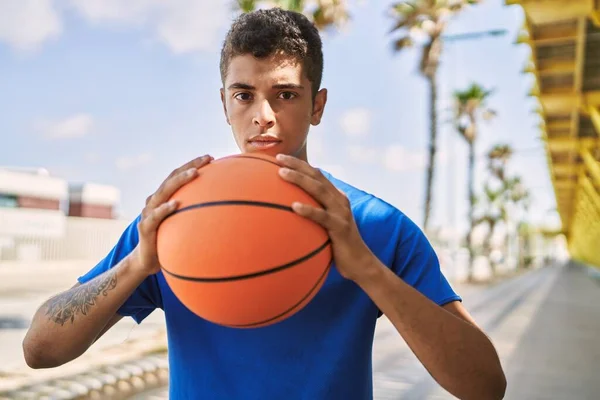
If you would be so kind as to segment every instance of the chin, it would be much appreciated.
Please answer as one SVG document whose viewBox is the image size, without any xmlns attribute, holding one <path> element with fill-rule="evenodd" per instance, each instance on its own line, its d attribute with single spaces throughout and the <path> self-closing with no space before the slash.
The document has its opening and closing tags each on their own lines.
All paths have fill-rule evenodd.
<svg viewBox="0 0 600 400">
<path fill-rule="evenodd" d="M 285 152 L 283 146 L 279 143 L 274 145 L 263 147 L 258 146 L 254 146 L 251 144 L 247 144 L 244 153 L 256 153 L 268 155 L 275 157 L 277 154 Z"/>
</svg>

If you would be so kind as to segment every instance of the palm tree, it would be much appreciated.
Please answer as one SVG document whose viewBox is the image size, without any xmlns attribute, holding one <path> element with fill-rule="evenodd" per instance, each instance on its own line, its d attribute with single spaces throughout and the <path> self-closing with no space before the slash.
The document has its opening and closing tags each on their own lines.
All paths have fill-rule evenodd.
<svg viewBox="0 0 600 400">
<path fill-rule="evenodd" d="M 506 167 L 508 162 L 512 156 L 513 151 L 510 145 L 506 144 L 497 144 L 489 151 L 487 156 L 488 160 L 488 168 L 491 174 L 496 177 L 501 181 L 504 181 L 506 178 Z"/>
<path fill-rule="evenodd" d="M 496 114 L 493 110 L 486 108 L 486 101 L 492 92 L 475 83 L 463 91 L 456 91 L 454 95 L 455 101 L 455 122 L 456 128 L 459 133 L 466 141 L 469 147 L 468 164 L 468 190 L 469 212 L 469 231 L 467 237 L 467 245 L 469 252 L 469 274 L 468 279 L 472 281 L 472 266 L 474 255 L 474 250 L 472 244 L 472 236 L 475 225 L 474 211 L 475 205 L 474 181 L 475 167 L 475 145 L 478 134 L 478 123 L 480 118 L 487 120 L 491 119 Z"/>
<path fill-rule="evenodd" d="M 279 7 L 283 9 L 302 13 L 310 19 L 318 29 L 322 31 L 335 26 L 340 27 L 349 19 L 349 15 L 345 0 L 272 0 L 268 1 L 252 0 L 237 0 L 237 9 L 242 12 L 251 12 L 262 6 L 265 7 Z"/>
<path fill-rule="evenodd" d="M 483 243 L 483 253 L 489 260 L 492 271 L 492 275 L 495 276 L 497 268 L 495 261 L 491 256 L 492 252 L 492 239 L 498 223 L 506 219 L 506 208 L 503 203 L 504 188 L 502 187 L 495 189 L 492 188 L 492 182 L 487 182 L 484 186 L 483 195 L 477 200 L 482 206 L 482 214 L 475 218 L 474 225 L 486 224 L 488 228 L 488 231 Z"/>
<path fill-rule="evenodd" d="M 507 165 L 513 153 L 512 147 L 507 144 L 496 144 L 487 154 L 489 178 L 484 186 L 483 202 L 485 207 L 482 215 L 476 218 L 474 222 L 475 226 L 484 223 L 488 225 L 488 232 L 484 241 L 484 252 L 490 263 L 493 275 L 495 276 L 497 271 L 497 266 L 495 261 L 491 256 L 492 249 L 491 240 L 495 231 L 497 224 L 503 222 L 507 226 L 508 218 L 508 206 L 515 194 L 514 190 L 520 183 L 520 177 L 509 178 L 506 171 Z"/>
<path fill-rule="evenodd" d="M 442 36 L 446 28 L 449 17 L 464 9 L 468 5 L 477 3 L 481 0 L 413 0 L 394 3 L 391 7 L 392 16 L 396 21 L 391 32 L 397 36 L 393 41 L 393 50 L 398 52 L 415 44 L 415 36 L 425 36 L 425 43 L 422 49 L 419 66 L 419 71 L 427 80 L 429 84 L 429 114 L 430 124 L 428 162 L 426 174 L 426 191 L 425 195 L 423 229 L 427 231 L 430 219 L 432 203 L 432 189 L 435 167 L 435 159 L 437 148 L 437 126 L 438 122 L 437 107 L 437 76 L 442 50 Z"/>
<path fill-rule="evenodd" d="M 519 247 L 519 266 L 528 267 L 531 261 L 530 252 L 531 248 L 530 244 L 531 234 L 531 227 L 527 222 L 527 218 L 531 204 L 531 194 L 529 190 L 525 188 L 520 179 L 515 182 L 513 181 L 510 196 L 510 201 L 518 208 L 522 211 L 522 212 L 517 225 L 517 231 Z"/>
</svg>

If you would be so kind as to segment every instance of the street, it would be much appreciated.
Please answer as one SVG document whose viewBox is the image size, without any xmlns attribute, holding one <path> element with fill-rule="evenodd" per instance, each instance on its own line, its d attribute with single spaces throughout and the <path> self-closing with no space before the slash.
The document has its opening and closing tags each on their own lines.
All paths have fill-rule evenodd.
<svg viewBox="0 0 600 400">
<path fill-rule="evenodd" d="M 596 399 L 600 389 L 600 383 L 594 371 L 600 359 L 600 341 L 596 338 L 600 328 L 600 286 L 585 268 L 573 265 L 547 267 L 529 272 L 491 286 L 457 286 L 458 290 L 464 295 L 464 304 L 478 323 L 491 337 L 500 355 L 508 380 L 507 399 Z M 166 366 L 162 317 L 160 312 L 153 313 L 148 322 L 137 326 L 130 320 L 124 320 L 84 356 L 66 366 L 53 370 L 54 377 L 47 371 L 28 371 L 22 366 L 20 343 L 28 321 L 37 304 L 31 295 L 12 296 L 12 306 L 3 296 L 0 335 L 4 363 L 1 370 L 0 384 L 16 379 L 15 373 L 27 374 L 27 379 L 37 379 L 41 382 L 62 382 L 62 388 L 68 387 L 60 376 L 74 376 L 69 382 L 81 382 L 82 386 L 92 376 L 105 376 L 105 384 L 118 387 L 118 380 L 126 381 L 137 375 L 151 378 L 138 379 L 123 389 L 133 399 L 168 399 L 167 385 L 156 382 L 156 375 L 165 375 Z M 377 324 L 373 359 L 374 381 L 374 397 L 379 400 L 404 399 L 454 399 L 434 381 L 407 346 L 387 319 L 383 316 Z M 120 377 L 110 384 L 107 370 Z M 87 398 L 71 396 L 63 389 L 61 398 Z M 9 314 L 5 311 L 18 306 L 21 312 Z M 102 362 L 98 361 L 97 352 L 103 350 Z M 47 384 L 42 390 L 50 391 L 54 384 Z M 160 349 L 154 354 L 147 349 L 152 347 Z M 103 374 L 90 369 L 91 363 Z M 110 367 L 110 353 L 115 356 Z"/>
</svg>

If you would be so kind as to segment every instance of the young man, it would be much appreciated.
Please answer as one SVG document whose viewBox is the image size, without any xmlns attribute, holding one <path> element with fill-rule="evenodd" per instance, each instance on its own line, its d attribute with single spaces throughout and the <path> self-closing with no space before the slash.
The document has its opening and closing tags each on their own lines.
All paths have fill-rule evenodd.
<svg viewBox="0 0 600 400">
<path fill-rule="evenodd" d="M 306 141 L 310 125 L 320 124 L 328 94 L 320 88 L 323 60 L 319 33 L 303 15 L 274 9 L 242 15 L 232 26 L 223 45 L 220 66 L 223 84 L 221 95 L 225 116 L 241 151 L 279 155 L 281 177 L 302 187 L 323 205 L 323 210 L 296 203 L 293 208 L 299 214 L 326 227 L 332 241 L 335 265 L 320 292 L 304 309 L 288 319 L 271 326 L 253 329 L 234 329 L 214 325 L 192 314 L 177 300 L 161 274 L 156 252 L 156 231 L 159 223 L 178 206 L 167 201 L 172 193 L 192 179 L 202 179 L 202 167 L 213 159 L 209 156 L 196 159 L 175 170 L 148 200 L 140 216 L 128 227 L 112 251 L 73 288 L 55 296 L 41 306 L 24 341 L 24 355 L 31 368 L 55 367 L 76 358 L 123 316 L 131 316 L 139 323 L 156 308 L 164 309 L 167 324 L 170 367 L 170 399 L 372 399 L 372 344 L 376 319 L 384 313 L 430 373 L 445 389 L 462 399 L 502 399 L 506 380 L 494 347 L 465 310 L 441 272 L 436 255 L 418 227 L 394 207 L 308 164 Z"/>
</svg>

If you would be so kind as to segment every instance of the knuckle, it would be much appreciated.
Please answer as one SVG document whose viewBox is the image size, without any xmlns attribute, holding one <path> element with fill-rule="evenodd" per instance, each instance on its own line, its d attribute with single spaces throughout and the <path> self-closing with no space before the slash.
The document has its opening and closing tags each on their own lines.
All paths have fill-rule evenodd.
<svg viewBox="0 0 600 400">
<path fill-rule="evenodd" d="M 316 188 L 317 193 L 320 195 L 324 195 L 327 193 L 327 189 L 324 184 L 323 184 L 320 182 L 318 182 Z"/>
<path fill-rule="evenodd" d="M 143 236 L 147 234 L 148 230 L 147 223 L 147 219 L 143 220 L 145 221 L 140 222 L 138 226 L 138 230 L 141 236 Z"/>
</svg>

